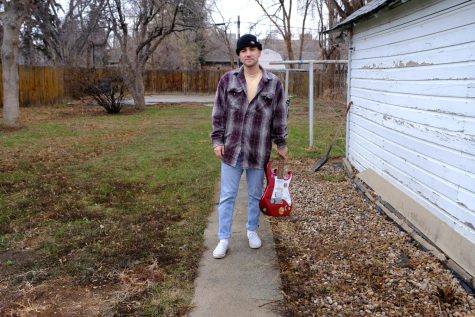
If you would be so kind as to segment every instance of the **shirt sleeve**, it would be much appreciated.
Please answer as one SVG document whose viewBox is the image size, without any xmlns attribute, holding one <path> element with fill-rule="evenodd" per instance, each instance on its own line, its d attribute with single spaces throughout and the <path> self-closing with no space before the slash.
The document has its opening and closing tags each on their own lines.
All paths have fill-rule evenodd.
<svg viewBox="0 0 475 317">
<path fill-rule="evenodd" d="M 275 107 L 273 115 L 271 136 L 273 141 L 279 149 L 286 147 L 286 140 L 288 135 L 287 128 L 287 109 L 286 102 L 284 98 L 284 93 L 282 85 L 280 80 L 276 86 L 275 99 Z"/>
<path fill-rule="evenodd" d="M 212 126 L 211 139 L 213 144 L 213 148 L 217 146 L 221 146 L 224 145 L 224 138 L 226 122 L 225 94 L 225 75 L 219 81 L 216 93 L 215 100 L 212 113 Z"/>
</svg>

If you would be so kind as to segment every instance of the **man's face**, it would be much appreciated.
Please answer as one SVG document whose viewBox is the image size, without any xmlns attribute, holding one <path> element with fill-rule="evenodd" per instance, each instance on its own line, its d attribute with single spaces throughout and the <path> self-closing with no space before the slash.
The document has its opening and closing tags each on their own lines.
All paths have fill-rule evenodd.
<svg viewBox="0 0 475 317">
<path fill-rule="evenodd" d="M 241 49 L 239 53 L 239 57 L 241 61 L 242 64 L 247 67 L 252 67 L 258 64 L 259 62 L 259 58 L 261 54 L 261 51 L 256 47 L 246 47 L 242 49 Z"/>
</svg>

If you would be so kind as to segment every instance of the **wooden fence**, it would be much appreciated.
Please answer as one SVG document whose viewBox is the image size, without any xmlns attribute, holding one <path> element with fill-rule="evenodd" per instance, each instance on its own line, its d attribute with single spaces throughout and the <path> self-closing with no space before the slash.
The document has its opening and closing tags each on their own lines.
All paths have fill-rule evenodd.
<svg viewBox="0 0 475 317">
<path fill-rule="evenodd" d="M 224 71 L 205 70 L 201 71 L 178 71 L 154 70 L 145 73 L 145 89 L 149 92 L 165 92 L 194 93 L 215 93 L 217 84 Z M 346 66 L 334 69 L 329 67 L 315 70 L 314 79 L 314 89 L 315 97 L 318 98 L 325 96 L 346 95 Z M 289 77 L 289 94 L 305 98 L 308 96 L 309 88 L 309 77 L 308 72 L 290 72 Z M 283 83 L 285 79 L 285 71 L 279 71 L 275 73 Z"/>
<path fill-rule="evenodd" d="M 19 84 L 20 88 L 19 95 L 20 105 L 25 106 L 32 104 L 53 104 L 64 100 L 66 96 L 64 92 L 64 69 L 60 68 L 46 67 L 33 67 L 19 66 Z M 0 104 L 3 104 L 3 81 L 0 79 Z M 0 72 L 2 68 L 0 64 Z"/>
<path fill-rule="evenodd" d="M 76 97 L 76 93 L 82 70 L 75 68 L 41 67 L 19 66 L 20 82 L 20 106 L 26 106 L 38 104 L 52 104 Z M 179 70 L 172 71 L 166 70 L 147 70 L 144 79 L 145 90 L 149 93 L 164 93 L 168 92 L 189 94 L 193 93 L 214 94 L 220 77 L 224 74 L 224 71 L 208 70 L 193 71 Z M 314 86 L 315 98 L 320 98 L 325 96 L 332 97 L 336 95 L 343 96 L 346 92 L 346 68 L 338 69 L 327 68 L 316 70 L 314 76 Z M 309 81 L 307 72 L 291 72 L 289 78 L 289 94 L 305 98 L 308 96 Z M 104 69 L 95 69 L 98 77 L 107 76 L 108 71 Z M 0 79 L 0 106 L 3 102 L 3 85 Z M 284 82 L 285 72 L 276 72 L 277 76 Z"/>
</svg>

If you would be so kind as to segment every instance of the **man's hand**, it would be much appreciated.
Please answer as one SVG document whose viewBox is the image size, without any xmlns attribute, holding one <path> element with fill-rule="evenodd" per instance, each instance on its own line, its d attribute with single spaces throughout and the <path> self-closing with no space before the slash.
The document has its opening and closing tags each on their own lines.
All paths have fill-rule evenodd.
<svg viewBox="0 0 475 317">
<path fill-rule="evenodd" d="M 277 151 L 278 153 L 281 158 L 285 161 L 287 161 L 288 157 L 288 150 L 287 146 L 284 147 L 279 149 L 278 147 Z"/>
<path fill-rule="evenodd" d="M 221 160 L 223 159 L 224 151 L 224 146 L 217 146 L 212 150 L 214 150 L 214 154 Z"/>
</svg>

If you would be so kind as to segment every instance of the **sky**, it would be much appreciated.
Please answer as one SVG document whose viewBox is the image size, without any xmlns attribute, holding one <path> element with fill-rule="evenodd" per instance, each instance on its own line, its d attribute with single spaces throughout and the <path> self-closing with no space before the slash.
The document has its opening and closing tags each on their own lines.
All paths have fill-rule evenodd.
<svg viewBox="0 0 475 317">
<path fill-rule="evenodd" d="M 221 12 L 224 18 L 224 20 L 217 12 L 213 12 L 214 23 L 231 22 L 230 28 L 232 33 L 238 33 L 237 21 L 239 16 L 241 21 L 240 26 L 240 34 L 251 33 L 257 34 L 258 38 L 263 38 L 272 30 L 276 29 L 270 20 L 266 18 L 262 9 L 256 2 L 255 0 L 216 0 L 218 8 Z M 297 0 L 294 0 L 294 7 L 292 10 L 292 17 L 291 24 L 293 37 L 298 38 L 298 35 L 301 31 L 302 18 L 296 7 L 295 7 Z M 307 19 L 306 26 L 315 36 L 317 33 L 317 20 L 309 16 Z M 250 30 L 250 27 L 256 23 L 257 21 L 258 23 L 254 29 Z"/>
<path fill-rule="evenodd" d="M 259 39 L 263 38 L 273 30 L 277 30 L 267 17 L 266 18 L 262 9 L 256 2 L 255 0 L 208 0 L 208 7 L 212 9 L 216 8 L 211 5 L 211 1 L 216 1 L 218 8 L 223 15 L 223 19 L 215 10 L 212 14 L 215 23 L 226 23 L 230 22 L 230 32 L 236 34 L 238 33 L 238 28 L 237 24 L 238 16 L 240 17 L 240 34 L 251 33 L 255 34 Z M 301 31 L 302 16 L 298 11 L 296 7 L 297 0 L 293 0 L 294 6 L 292 10 L 292 18 L 291 23 L 293 38 L 297 38 Z M 317 35 L 318 21 L 309 15 L 306 22 L 306 26 L 313 35 Z M 62 4 L 66 11 L 69 0 L 58 0 L 58 2 Z M 275 0 L 263 0 L 267 3 L 278 2 Z M 253 29 L 250 29 L 252 25 L 257 24 Z M 285 4 L 289 2 L 289 0 L 285 0 Z M 279 34 L 278 38 L 281 38 Z"/>
</svg>

